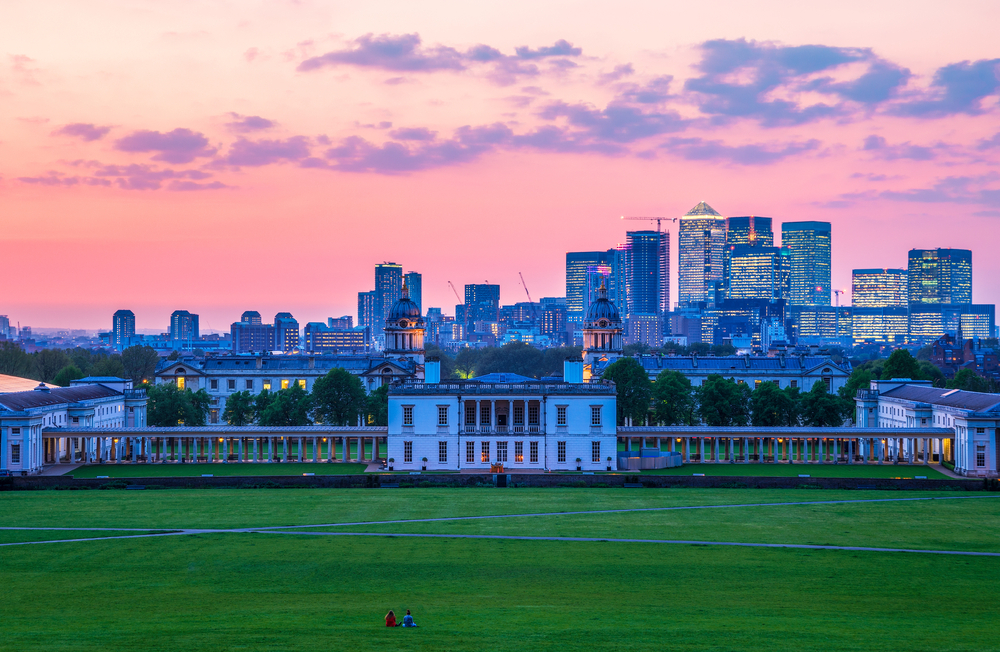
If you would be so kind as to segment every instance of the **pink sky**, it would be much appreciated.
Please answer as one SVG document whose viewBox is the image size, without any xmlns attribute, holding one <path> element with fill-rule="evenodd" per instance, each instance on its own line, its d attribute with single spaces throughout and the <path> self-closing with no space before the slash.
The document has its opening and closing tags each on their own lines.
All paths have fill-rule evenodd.
<svg viewBox="0 0 1000 652">
<path fill-rule="evenodd" d="M 0 22 L 0 255 L 4 270 L 0 313 L 34 327 L 109 328 L 114 309 L 131 308 L 141 329 L 164 328 L 174 308 L 198 312 L 204 329 L 226 330 L 243 310 L 290 311 L 303 323 L 356 312 L 356 293 L 373 288 L 373 265 L 389 259 L 424 274 L 424 306 L 442 306 L 450 314 L 456 301 L 446 283 L 500 282 L 504 304 L 525 299 L 517 274 L 522 271 L 534 298 L 564 295 L 564 252 L 606 248 L 625 240 L 621 214 L 679 216 L 703 199 L 725 215 L 767 214 L 780 221 L 832 221 L 834 287 L 848 289 L 853 267 L 904 267 L 909 248 L 960 247 L 974 250 L 974 302 L 995 303 L 1000 297 L 1000 260 L 993 256 L 1000 215 L 1000 125 L 996 2 L 841 2 L 819 11 L 814 3 L 506 2 L 76 2 L 6 0 Z M 676 275 L 676 226 L 670 223 L 673 270 Z"/>
</svg>

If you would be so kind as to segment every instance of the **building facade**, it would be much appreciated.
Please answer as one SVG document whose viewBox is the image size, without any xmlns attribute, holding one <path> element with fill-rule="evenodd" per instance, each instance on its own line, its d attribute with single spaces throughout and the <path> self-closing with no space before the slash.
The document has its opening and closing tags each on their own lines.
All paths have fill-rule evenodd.
<svg viewBox="0 0 1000 652">
<path fill-rule="evenodd" d="M 726 289 L 726 299 L 742 299 L 789 300 L 789 278 L 790 270 L 788 249 L 759 245 L 733 245 L 727 248 L 727 265 L 728 273 Z"/>
<path fill-rule="evenodd" d="M 908 299 L 910 303 L 927 304 L 972 304 L 972 255 L 970 250 L 960 249 L 912 249 L 908 255 Z"/>
<path fill-rule="evenodd" d="M 176 310 L 171 314 L 169 332 L 171 340 L 184 341 L 193 341 L 200 338 L 199 319 L 199 315 L 191 313 L 186 310 Z"/>
<path fill-rule="evenodd" d="M 408 289 L 408 293 L 409 297 L 421 311 L 423 311 L 422 302 L 422 274 L 412 271 L 404 274 L 404 284 Z"/>
<path fill-rule="evenodd" d="M 112 344 L 117 350 L 122 350 L 130 345 L 135 336 L 135 316 L 133 311 L 123 309 L 115 312 L 113 316 Z"/>
<path fill-rule="evenodd" d="M 630 231 L 626 233 L 626 243 L 622 252 L 624 264 L 625 298 L 625 310 L 627 318 L 634 315 L 661 315 L 668 311 L 670 306 L 669 283 L 669 232 L 648 231 Z"/>
<path fill-rule="evenodd" d="M 391 307 L 401 297 L 402 285 L 402 266 L 393 262 L 387 262 L 375 266 L 375 319 L 376 325 L 381 325 L 385 320 Z"/>
<path fill-rule="evenodd" d="M 678 240 L 678 300 L 681 305 L 695 304 L 714 300 L 713 294 L 723 281 L 725 248 L 726 242 L 726 219 L 705 202 L 701 202 L 680 218 Z"/>
<path fill-rule="evenodd" d="M 790 283 L 789 302 L 791 306 L 831 306 L 832 283 L 831 278 L 831 226 L 830 222 L 808 221 L 786 222 L 782 224 L 782 246 L 789 250 Z"/>
<path fill-rule="evenodd" d="M 573 322 L 581 323 L 589 305 L 596 297 L 597 290 L 603 282 L 612 300 L 619 305 L 623 305 L 624 288 L 622 259 L 623 253 L 620 249 L 610 249 L 606 251 L 576 252 L 567 252 L 566 257 L 566 301 L 567 319 Z"/>
</svg>

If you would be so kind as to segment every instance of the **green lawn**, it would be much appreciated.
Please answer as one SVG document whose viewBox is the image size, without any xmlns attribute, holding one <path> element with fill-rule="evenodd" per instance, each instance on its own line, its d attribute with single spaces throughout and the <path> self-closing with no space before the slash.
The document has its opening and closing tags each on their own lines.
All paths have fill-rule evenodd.
<svg viewBox="0 0 1000 652">
<path fill-rule="evenodd" d="M 948 479 L 949 477 L 930 467 L 913 465 L 811 464 L 760 464 L 724 463 L 720 464 L 704 463 L 692 463 L 677 467 L 665 469 L 642 471 L 642 475 L 668 475 L 689 476 L 699 472 L 709 476 L 795 477 L 801 474 L 807 474 L 813 477 L 848 478 L 913 478 L 917 476 L 924 476 L 929 479 Z"/>
<path fill-rule="evenodd" d="M 317 475 L 340 475 L 363 474 L 368 464 L 356 463 L 314 463 L 310 462 L 296 463 L 239 463 L 235 463 L 161 464 L 108 464 L 83 466 L 64 474 L 77 478 L 95 478 L 102 475 L 111 478 L 198 477 L 205 473 L 217 476 L 300 476 L 304 473 L 313 473 Z"/>
<path fill-rule="evenodd" d="M 128 536 L 154 532 L 152 531 L 118 531 L 96 530 L 0 530 L 0 543 L 30 542 L 37 541 L 55 541 L 67 539 L 78 539 L 102 537 Z"/>
</svg>

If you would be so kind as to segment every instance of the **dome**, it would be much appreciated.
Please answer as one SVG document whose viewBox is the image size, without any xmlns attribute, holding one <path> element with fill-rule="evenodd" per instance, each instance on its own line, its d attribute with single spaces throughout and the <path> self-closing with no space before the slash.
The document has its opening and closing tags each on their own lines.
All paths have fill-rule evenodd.
<svg viewBox="0 0 1000 652">
<path fill-rule="evenodd" d="M 607 297 L 607 291 L 603 283 L 598 293 L 598 297 L 589 307 L 586 314 L 585 321 L 586 325 L 590 327 L 604 328 L 620 326 L 621 320 L 618 310 L 615 306 Z"/>
<path fill-rule="evenodd" d="M 406 284 L 404 283 L 401 296 L 392 306 L 386 318 L 387 326 L 393 326 L 404 328 L 415 326 L 417 322 L 422 322 L 422 316 L 420 307 L 409 297 L 409 292 Z"/>
</svg>

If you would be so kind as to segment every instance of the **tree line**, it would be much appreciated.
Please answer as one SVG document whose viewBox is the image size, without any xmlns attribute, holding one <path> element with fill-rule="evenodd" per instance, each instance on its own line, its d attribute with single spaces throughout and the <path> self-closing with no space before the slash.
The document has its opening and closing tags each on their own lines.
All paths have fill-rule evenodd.
<svg viewBox="0 0 1000 652">
<path fill-rule="evenodd" d="M 0 342 L 0 374 L 18 376 L 64 387 L 70 385 L 71 381 L 90 376 L 117 377 L 132 380 L 134 385 L 153 379 L 160 356 L 151 346 L 131 346 L 120 353 L 109 353 L 105 351 L 79 348 L 69 349 L 45 349 L 29 354 L 14 342 Z"/>
</svg>

